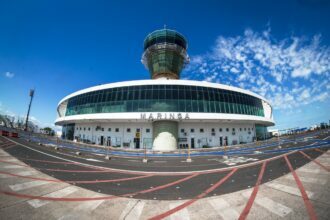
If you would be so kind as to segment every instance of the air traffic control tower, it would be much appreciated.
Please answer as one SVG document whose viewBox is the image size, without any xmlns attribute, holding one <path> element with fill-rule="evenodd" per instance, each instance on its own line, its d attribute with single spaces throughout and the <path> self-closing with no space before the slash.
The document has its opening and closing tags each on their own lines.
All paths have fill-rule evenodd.
<svg viewBox="0 0 330 220">
<path fill-rule="evenodd" d="M 144 52 L 142 58 L 142 62 L 149 71 L 152 79 L 166 78 L 169 79 L 180 79 L 180 74 L 185 65 L 189 63 L 189 58 L 186 52 L 187 48 L 187 41 L 183 35 L 176 31 L 164 28 L 164 29 L 157 30 L 147 35 L 144 41 Z"/>
</svg>

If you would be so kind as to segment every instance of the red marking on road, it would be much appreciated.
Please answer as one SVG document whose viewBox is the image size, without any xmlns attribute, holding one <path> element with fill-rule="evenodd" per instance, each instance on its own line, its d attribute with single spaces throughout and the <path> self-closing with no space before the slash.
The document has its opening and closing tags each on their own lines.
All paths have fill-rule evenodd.
<svg viewBox="0 0 330 220">
<path fill-rule="evenodd" d="M 134 195 L 138 194 L 142 194 L 151 192 L 166 188 L 183 182 L 188 180 L 201 174 L 194 174 L 183 178 L 170 183 L 163 185 L 153 188 L 141 191 L 137 193 L 134 193 Z"/>
<path fill-rule="evenodd" d="M 0 171 L 0 174 L 3 174 L 18 177 L 27 179 L 31 179 L 35 180 L 51 182 L 64 183 L 68 183 L 87 184 L 95 183 L 114 182 L 120 182 L 139 179 L 150 177 L 155 175 L 147 175 L 124 178 L 107 180 L 89 180 L 71 181 L 66 181 L 55 179 L 51 179 L 41 178 L 26 176 L 19 175 L 6 172 Z"/>
<path fill-rule="evenodd" d="M 239 220 L 245 220 L 248 215 L 252 206 L 257 195 L 258 190 L 261 183 L 262 178 L 265 170 L 266 164 L 267 162 L 265 161 L 262 165 L 257 181 L 253 191 L 246 205 L 239 218 Z"/>
<path fill-rule="evenodd" d="M 221 179 L 215 184 L 211 187 L 206 190 L 194 198 L 172 209 L 168 210 L 168 211 L 158 215 L 151 218 L 149 219 L 152 220 L 157 220 L 165 218 L 173 214 L 174 213 L 179 211 L 192 204 L 197 201 L 197 200 L 202 198 L 214 190 L 221 185 L 229 178 L 239 169 L 235 168 L 234 167 L 226 176 Z"/>
<path fill-rule="evenodd" d="M 21 194 L 13 192 L 5 191 L 1 191 L 0 189 L 0 193 L 21 198 L 25 198 L 42 200 L 59 201 L 75 202 L 79 201 L 79 202 L 83 201 L 104 200 L 108 200 L 117 198 L 121 197 L 130 196 L 147 193 L 158 190 L 163 189 L 188 180 L 199 175 L 200 174 L 194 174 L 187 177 L 171 182 L 167 184 L 161 185 L 152 189 L 149 189 L 127 194 L 117 196 L 111 195 L 112 196 L 98 197 L 91 197 L 71 198 L 59 198 L 40 196 L 36 196 L 25 194 Z"/>
<path fill-rule="evenodd" d="M 304 188 L 304 187 L 295 171 L 292 166 L 287 156 L 284 156 L 284 157 L 289 168 L 295 180 L 303 198 L 305 205 L 307 209 L 307 211 L 309 215 L 310 219 L 316 220 L 317 218 L 316 214 L 312 205 Z"/>
<path fill-rule="evenodd" d="M 330 170 L 330 169 L 325 166 L 316 160 L 312 158 L 308 155 L 305 153 L 301 151 L 299 151 L 300 153 L 304 155 L 304 156 L 318 165 L 324 169 L 329 172 Z"/>
</svg>

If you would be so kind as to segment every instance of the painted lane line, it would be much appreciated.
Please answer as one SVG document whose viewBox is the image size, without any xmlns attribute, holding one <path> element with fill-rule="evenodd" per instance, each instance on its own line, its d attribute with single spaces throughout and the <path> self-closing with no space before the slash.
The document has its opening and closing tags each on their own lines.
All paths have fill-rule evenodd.
<svg viewBox="0 0 330 220">
<path fill-rule="evenodd" d="M 154 175 L 135 176 L 133 177 L 115 179 L 97 180 L 85 180 L 69 181 L 65 181 L 57 179 L 51 179 L 34 177 L 24 176 L 11 173 L 7 172 L 4 172 L 0 171 L 0 174 L 4 174 L 17 177 L 28 179 L 31 179 L 41 181 L 49 182 L 66 183 L 79 183 L 88 184 L 99 183 L 103 183 L 108 182 L 106 183 L 113 182 L 120 182 L 133 180 L 151 177 Z"/>
<path fill-rule="evenodd" d="M 170 218 L 172 220 L 190 220 L 190 218 L 189 213 L 187 208 L 185 208 L 171 215 Z M 169 205 L 169 209 L 172 209 L 182 204 L 182 202 L 176 202 L 174 203 L 170 203 Z"/>
<path fill-rule="evenodd" d="M 77 191 L 78 189 L 76 187 L 70 186 L 63 189 L 53 192 L 49 194 L 48 193 L 48 197 L 52 197 L 56 198 L 60 197 L 64 197 L 73 193 Z M 49 201 L 41 200 L 35 199 L 37 200 L 30 200 L 29 199 L 28 204 L 35 208 L 38 208 L 47 204 L 51 202 Z"/>
<path fill-rule="evenodd" d="M 300 190 L 294 187 L 289 186 L 277 183 L 273 183 L 272 182 L 264 184 L 269 187 L 286 193 L 301 197 L 301 195 Z M 312 197 L 314 193 L 309 191 L 306 191 L 307 194 L 310 199 Z"/>
<path fill-rule="evenodd" d="M 214 209 L 222 218 L 224 220 L 235 220 L 239 218 L 239 214 L 234 208 L 230 208 L 232 207 L 228 202 L 221 198 L 210 198 L 212 199 L 208 199 L 208 202 Z"/>
<path fill-rule="evenodd" d="M 239 220 L 243 220 L 247 218 L 248 215 L 256 197 L 259 189 L 259 185 L 261 184 L 262 177 L 263 177 L 266 165 L 266 162 L 264 162 L 261 167 L 257 181 L 252 193 L 244 209 L 239 217 Z"/>
<path fill-rule="evenodd" d="M 216 183 L 212 186 L 197 196 L 193 199 L 187 201 L 182 204 L 159 215 L 153 217 L 150 219 L 155 220 L 162 219 L 171 215 L 174 213 L 179 211 L 183 209 L 192 204 L 198 200 L 204 197 L 211 192 L 221 185 L 234 174 L 237 170 L 237 168 L 233 168 L 226 176 L 222 178 Z"/>
<path fill-rule="evenodd" d="M 38 186 L 44 185 L 49 183 L 50 182 L 38 181 L 30 181 L 32 182 L 27 182 L 18 184 L 10 185 L 8 186 L 14 191 L 19 191 L 32 188 Z"/>
<path fill-rule="evenodd" d="M 292 212 L 292 209 L 280 203 L 278 203 L 274 201 L 269 198 L 265 197 L 257 197 L 255 201 L 256 204 L 266 209 L 272 213 L 277 215 L 283 218 L 284 217 L 287 215 Z M 247 190 L 249 191 L 245 191 L 242 195 L 246 198 L 249 198 L 251 194 L 251 190 Z"/>
<path fill-rule="evenodd" d="M 144 201 L 139 200 L 138 202 L 130 212 L 126 215 L 124 219 L 127 220 L 136 220 L 140 219 L 140 217 L 142 213 L 145 203 Z"/>
<path fill-rule="evenodd" d="M 313 159 L 308 155 L 302 151 L 298 151 L 307 158 L 315 163 L 327 171 L 330 172 L 330 169 L 318 162 L 317 160 Z"/>
<path fill-rule="evenodd" d="M 85 159 L 88 161 L 99 162 L 103 162 L 103 161 L 95 159 L 89 158 Z"/>
<path fill-rule="evenodd" d="M 300 180 L 303 182 L 317 184 L 325 185 L 327 182 L 327 180 L 318 178 L 304 177 L 300 177 Z M 289 176 L 284 177 L 291 180 L 295 180 L 295 178 L 294 177 L 290 175 L 291 176 Z"/>
<path fill-rule="evenodd" d="M 311 202 L 310 202 L 309 198 L 310 198 L 307 194 L 304 188 L 304 187 L 295 171 L 286 155 L 285 157 L 284 157 L 289 168 L 298 186 L 304 201 L 306 207 L 309 215 L 310 219 L 316 220 L 317 218 L 316 214 Z"/>
<path fill-rule="evenodd" d="M 162 185 L 149 189 L 143 190 L 137 193 L 134 193 L 134 195 L 141 194 L 149 193 L 155 191 L 162 189 L 167 188 L 174 185 L 181 183 L 190 179 L 199 175 L 200 174 L 194 174 L 189 176 L 188 176 L 178 180 L 171 182 L 167 184 Z"/>
<path fill-rule="evenodd" d="M 211 173 L 215 173 L 221 171 L 229 171 L 235 168 L 237 169 L 239 168 L 243 168 L 252 166 L 263 163 L 265 161 L 270 161 L 275 160 L 281 158 L 285 155 L 289 155 L 294 153 L 297 151 L 294 151 L 275 156 L 275 157 L 270 158 L 263 160 L 252 162 L 248 164 L 244 164 L 235 166 L 233 167 L 221 168 L 197 171 L 181 171 L 173 173 L 174 172 L 165 172 L 143 171 L 135 171 L 120 169 L 105 167 L 88 164 L 71 160 L 63 158 L 47 153 L 43 152 L 19 143 L 9 139 L 7 139 L 14 142 L 18 145 L 31 150 L 51 157 L 70 162 L 78 163 L 86 167 L 90 167 L 103 170 L 108 170 L 120 173 L 140 174 L 144 174 L 165 175 L 180 175 L 198 173 L 206 174 Z"/>
</svg>

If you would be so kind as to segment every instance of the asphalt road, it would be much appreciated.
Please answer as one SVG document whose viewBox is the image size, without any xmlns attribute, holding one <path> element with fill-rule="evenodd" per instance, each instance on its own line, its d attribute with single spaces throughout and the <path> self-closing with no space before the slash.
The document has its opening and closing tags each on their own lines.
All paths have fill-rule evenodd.
<svg viewBox="0 0 330 220">
<path fill-rule="evenodd" d="M 172 158 L 166 157 L 154 158 L 143 164 L 140 158 L 114 158 L 109 161 L 100 156 L 93 154 L 76 155 L 74 151 L 63 149 L 57 152 L 54 148 L 42 146 L 20 139 L 13 139 L 0 137 L 0 147 L 10 154 L 29 166 L 55 178 L 60 182 L 65 182 L 100 193 L 118 196 L 142 199 L 161 200 L 169 200 L 192 199 L 204 193 L 204 196 L 213 196 L 225 194 L 248 188 L 254 187 L 262 169 L 263 171 L 261 183 L 270 181 L 290 172 L 288 162 L 295 170 L 322 154 L 324 150 L 329 149 L 329 144 L 323 146 L 319 149 L 309 149 L 301 151 L 283 152 L 264 154 L 237 155 L 226 160 L 219 156 L 213 156 L 194 157 L 192 163 L 187 163 L 184 158 Z M 282 147 L 289 148 L 309 145 L 317 143 L 317 140 L 327 139 L 329 134 L 317 135 L 311 140 L 288 144 Z M 277 149 L 276 146 L 265 150 Z M 211 188 L 221 184 L 221 187 Z M 4 162 L 5 158 L 0 158 Z"/>
</svg>

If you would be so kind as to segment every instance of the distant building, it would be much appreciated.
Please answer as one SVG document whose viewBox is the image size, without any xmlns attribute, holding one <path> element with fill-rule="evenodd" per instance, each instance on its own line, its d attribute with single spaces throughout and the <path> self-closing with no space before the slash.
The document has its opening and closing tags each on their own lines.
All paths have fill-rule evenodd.
<svg viewBox="0 0 330 220">
<path fill-rule="evenodd" d="M 162 29 L 149 33 L 144 42 L 144 52 L 142 58 L 142 62 L 150 72 L 151 80 L 144 80 L 120 82 L 101 85 L 81 90 L 67 96 L 60 101 L 57 108 L 58 116 L 55 124 L 63 126 L 62 133 L 63 138 L 102 145 L 108 145 L 126 148 L 147 148 L 162 151 L 169 151 L 189 146 L 193 148 L 212 147 L 252 142 L 257 138 L 261 139 L 267 136 L 267 126 L 274 126 L 272 107 L 266 99 L 252 92 L 238 88 L 221 84 L 188 80 L 180 80 L 180 72 L 189 61 L 187 53 L 187 42 L 184 36 L 176 31 L 167 29 Z"/>
</svg>

